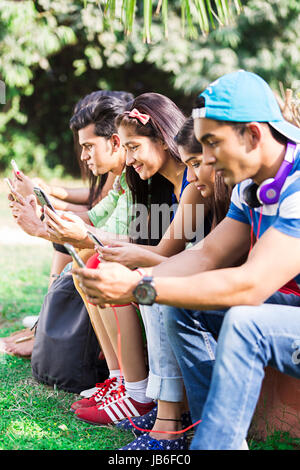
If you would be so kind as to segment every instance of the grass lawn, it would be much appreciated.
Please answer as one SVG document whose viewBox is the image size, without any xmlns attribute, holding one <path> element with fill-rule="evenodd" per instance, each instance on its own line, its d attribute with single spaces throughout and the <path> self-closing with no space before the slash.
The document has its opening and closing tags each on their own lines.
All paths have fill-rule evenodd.
<svg viewBox="0 0 300 470">
<path fill-rule="evenodd" d="M 77 400 L 78 396 L 40 384 L 32 378 L 30 360 L 22 359 L 0 353 L 0 450 L 114 450 L 131 441 L 134 436 L 130 433 L 125 433 L 112 428 L 92 426 L 77 420 L 69 410 L 73 401 Z M 45 243 L 35 245 L 15 243 L 10 231 L 17 228 L 7 207 L 6 191 L 0 182 L 0 235 L 1 233 L 0 246 L 0 337 L 22 328 L 22 320 L 25 315 L 38 315 L 47 288 L 52 252 L 52 246 Z M 264 442 L 250 441 L 250 449 L 300 449 L 300 440 L 293 440 L 286 434 L 276 434 Z M 11 243 L 7 244 L 3 242 L 3 234 L 6 230 Z"/>
<path fill-rule="evenodd" d="M 134 439 L 132 434 L 119 431 L 113 428 L 105 428 L 94 426 L 78 421 L 69 410 L 72 403 L 78 399 L 78 395 L 57 390 L 39 383 L 32 378 L 30 360 L 6 355 L 0 353 L 0 450 L 92 450 L 117 449 Z M 37 315 L 39 311 L 47 290 L 52 252 L 52 247 L 46 243 L 37 245 L 21 244 L 4 244 L 2 236 L 0 243 L 0 336 L 4 336 L 23 327 L 22 320 L 26 315 Z M 0 184 L 0 231 L 2 235 L 6 229 L 9 237 L 13 234 L 10 230 L 17 228 L 7 207 L 6 192 L 5 187 Z"/>
</svg>

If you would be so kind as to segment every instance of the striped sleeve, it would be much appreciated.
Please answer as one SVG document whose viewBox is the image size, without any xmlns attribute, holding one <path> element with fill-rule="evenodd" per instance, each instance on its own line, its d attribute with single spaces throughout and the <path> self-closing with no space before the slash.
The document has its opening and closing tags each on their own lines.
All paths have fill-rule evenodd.
<svg viewBox="0 0 300 470">
<path fill-rule="evenodd" d="M 282 194 L 279 205 L 279 214 L 273 226 L 275 228 L 285 234 L 298 238 L 300 238 L 300 173 L 299 177 L 295 179 L 286 189 Z"/>
<path fill-rule="evenodd" d="M 249 224 L 249 221 L 243 209 L 242 203 L 241 202 L 239 193 L 240 191 L 240 185 L 236 185 L 233 189 L 232 193 L 230 206 L 228 211 L 227 213 L 227 217 L 231 218 L 238 221 L 248 224 Z"/>
</svg>

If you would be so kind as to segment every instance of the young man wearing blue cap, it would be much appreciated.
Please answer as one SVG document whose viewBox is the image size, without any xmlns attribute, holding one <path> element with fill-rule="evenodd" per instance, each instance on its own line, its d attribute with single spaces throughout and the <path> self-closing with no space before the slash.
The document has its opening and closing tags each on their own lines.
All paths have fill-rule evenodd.
<svg viewBox="0 0 300 470">
<path fill-rule="evenodd" d="M 144 270 L 146 275 L 140 280 L 140 274 L 115 263 L 105 263 L 97 273 L 78 271 L 88 294 L 95 303 L 101 303 L 132 300 L 144 304 L 156 302 L 164 305 L 165 322 L 175 355 L 182 370 L 193 421 L 201 419 L 192 442 L 191 449 L 239 449 L 247 434 L 259 395 L 265 367 L 270 365 L 287 374 L 300 378 L 300 363 L 294 359 L 295 345 L 300 344 L 300 154 L 296 145 L 300 140 L 300 130 L 284 120 L 271 89 L 259 76 L 245 71 L 224 75 L 213 83 L 199 96 L 197 107 L 193 111 L 196 137 L 203 145 L 203 162 L 222 172 L 227 183 L 235 186 L 229 211 L 226 218 L 195 248 L 184 252 L 153 268 Z"/>
</svg>

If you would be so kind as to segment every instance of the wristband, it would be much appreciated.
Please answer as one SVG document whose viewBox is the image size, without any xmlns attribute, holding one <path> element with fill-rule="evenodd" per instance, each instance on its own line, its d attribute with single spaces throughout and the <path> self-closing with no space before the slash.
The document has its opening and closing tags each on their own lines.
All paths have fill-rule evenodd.
<svg viewBox="0 0 300 470">
<path fill-rule="evenodd" d="M 146 276 L 147 275 L 144 269 L 140 268 L 136 268 L 135 272 L 136 270 L 141 276 L 142 277 Z"/>
</svg>

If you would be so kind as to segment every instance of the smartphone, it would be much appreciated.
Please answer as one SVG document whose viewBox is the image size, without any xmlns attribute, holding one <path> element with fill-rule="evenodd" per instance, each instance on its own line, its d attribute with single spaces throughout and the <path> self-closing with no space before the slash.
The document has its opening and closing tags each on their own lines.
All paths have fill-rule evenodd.
<svg viewBox="0 0 300 470">
<path fill-rule="evenodd" d="M 64 243 L 64 246 L 72 257 L 77 263 L 81 268 L 85 268 L 85 264 L 78 254 L 75 249 L 72 245 L 68 243 Z"/>
<path fill-rule="evenodd" d="M 87 233 L 89 237 L 95 244 L 100 246 L 103 247 L 104 247 L 103 243 L 97 238 L 95 234 L 89 231 L 87 231 Z"/>
<path fill-rule="evenodd" d="M 19 169 L 15 161 L 15 160 L 12 159 L 11 162 L 11 164 L 13 168 L 16 173 L 19 172 Z"/>
<path fill-rule="evenodd" d="M 56 213 L 56 212 L 48 197 L 44 191 L 40 188 L 35 186 L 33 190 L 42 206 L 46 205 L 48 207 L 54 212 Z"/>
<path fill-rule="evenodd" d="M 7 178 L 4 179 L 4 180 L 7 184 L 10 190 L 10 192 L 12 195 L 15 201 L 19 202 L 15 195 L 13 193 L 14 189 L 9 179 Z"/>
<path fill-rule="evenodd" d="M 7 178 L 4 179 L 4 180 L 7 184 L 8 185 L 10 190 L 13 191 L 14 191 L 14 189 L 9 179 Z"/>
</svg>

